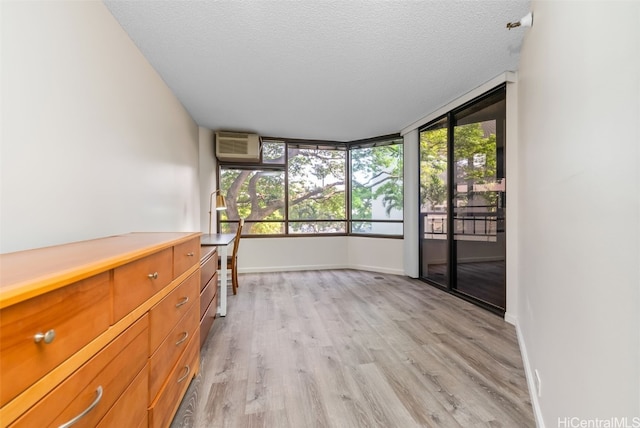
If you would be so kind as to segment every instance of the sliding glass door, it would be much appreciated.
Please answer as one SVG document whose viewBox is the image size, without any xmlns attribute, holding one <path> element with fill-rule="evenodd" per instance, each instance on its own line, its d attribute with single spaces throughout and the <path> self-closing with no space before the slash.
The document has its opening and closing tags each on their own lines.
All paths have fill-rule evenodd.
<svg viewBox="0 0 640 428">
<path fill-rule="evenodd" d="M 421 130 L 420 140 L 421 238 L 421 277 L 425 280 L 497 311 L 504 311 L 506 303 L 505 278 L 505 217 L 506 189 L 504 159 L 505 135 L 505 91 L 502 87 L 450 113 Z"/>
</svg>

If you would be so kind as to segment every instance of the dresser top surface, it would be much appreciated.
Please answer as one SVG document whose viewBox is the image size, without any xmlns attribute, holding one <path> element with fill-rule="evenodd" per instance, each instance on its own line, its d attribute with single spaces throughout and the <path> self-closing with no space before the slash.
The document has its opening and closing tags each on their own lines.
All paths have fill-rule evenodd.
<svg viewBox="0 0 640 428">
<path fill-rule="evenodd" d="M 12 253 L 0 254 L 0 309 L 77 281 L 81 280 L 180 243 L 199 237 L 201 233 L 181 232 L 138 232 L 29 250 Z"/>
</svg>

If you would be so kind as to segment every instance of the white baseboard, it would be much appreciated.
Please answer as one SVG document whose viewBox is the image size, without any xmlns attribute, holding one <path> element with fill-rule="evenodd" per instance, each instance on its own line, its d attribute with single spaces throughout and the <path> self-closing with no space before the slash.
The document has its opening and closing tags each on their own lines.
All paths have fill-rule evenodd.
<svg viewBox="0 0 640 428">
<path fill-rule="evenodd" d="M 515 326 L 517 325 L 517 317 L 514 315 L 508 312 L 506 312 L 504 316 L 504 320 L 508 323 Z"/>
<path fill-rule="evenodd" d="M 340 269 L 350 269 L 367 271 L 398 275 L 404 275 L 404 271 L 400 269 L 389 269 L 376 266 L 360 265 L 292 265 L 290 266 L 258 267 L 246 268 L 237 270 L 240 274 L 245 273 L 282 272 L 287 271 L 321 270 Z"/>
<path fill-rule="evenodd" d="M 535 387 L 534 373 L 529 360 L 527 351 L 523 336 L 518 323 L 517 319 L 515 319 L 513 324 L 515 325 L 517 336 L 523 362 L 524 369 L 532 405 L 537 428 L 545 428 L 544 420 L 543 417 Z"/>
<path fill-rule="evenodd" d="M 244 268 L 239 268 L 238 271 L 239 274 L 246 273 L 255 273 L 278 272 L 293 271 L 316 270 L 345 269 L 352 268 L 351 266 L 343 265 L 291 265 L 289 266 L 258 267 Z"/>
<path fill-rule="evenodd" d="M 396 275 L 400 275 L 404 276 L 404 271 L 400 269 L 395 269 L 383 268 L 378 266 L 358 265 L 350 265 L 349 268 L 351 269 L 367 271 L 374 272 L 390 274 Z"/>
</svg>

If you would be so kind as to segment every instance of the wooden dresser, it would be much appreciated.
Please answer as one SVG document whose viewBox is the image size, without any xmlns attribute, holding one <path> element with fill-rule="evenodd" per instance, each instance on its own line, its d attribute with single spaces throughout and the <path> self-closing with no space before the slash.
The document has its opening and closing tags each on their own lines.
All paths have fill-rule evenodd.
<svg viewBox="0 0 640 428">
<path fill-rule="evenodd" d="M 0 255 L 0 426 L 24 427 L 47 426 L 101 427 L 168 427 L 190 382 L 199 369 L 201 307 L 200 233 L 132 233 L 51 247 Z"/>
</svg>

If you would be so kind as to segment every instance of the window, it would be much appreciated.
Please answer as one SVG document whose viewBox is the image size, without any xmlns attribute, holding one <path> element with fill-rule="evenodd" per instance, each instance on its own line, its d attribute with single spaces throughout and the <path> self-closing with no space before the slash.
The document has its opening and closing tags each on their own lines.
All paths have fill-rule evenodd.
<svg viewBox="0 0 640 428">
<path fill-rule="evenodd" d="M 260 163 L 244 164 L 219 163 L 219 180 L 221 192 L 226 196 L 227 210 L 218 214 L 219 230 L 224 233 L 232 233 L 239 218 L 245 218 L 244 235 L 260 235 L 359 234 L 402 237 L 402 194 L 402 138 L 394 137 L 381 142 L 361 144 L 297 141 L 289 141 L 282 139 L 264 139 Z"/>
<path fill-rule="evenodd" d="M 355 147 L 350 150 L 351 160 L 351 233 L 358 234 L 403 235 L 403 146 L 399 144 L 389 144 L 389 145 L 366 147 Z"/>
<path fill-rule="evenodd" d="M 296 145 L 289 145 L 288 152 L 288 177 L 289 233 L 346 233 L 346 209 L 345 178 L 346 152 L 345 148 Z"/>
<path fill-rule="evenodd" d="M 231 226 L 241 218 L 252 219 L 251 223 L 246 221 L 243 231 L 247 234 L 284 234 L 284 217 L 285 203 L 284 199 L 285 179 L 284 171 L 260 169 L 251 170 L 247 169 L 225 168 L 220 170 L 220 187 L 226 198 L 227 209 L 220 212 L 218 216 L 222 233 L 235 233 L 235 226 Z"/>
</svg>

